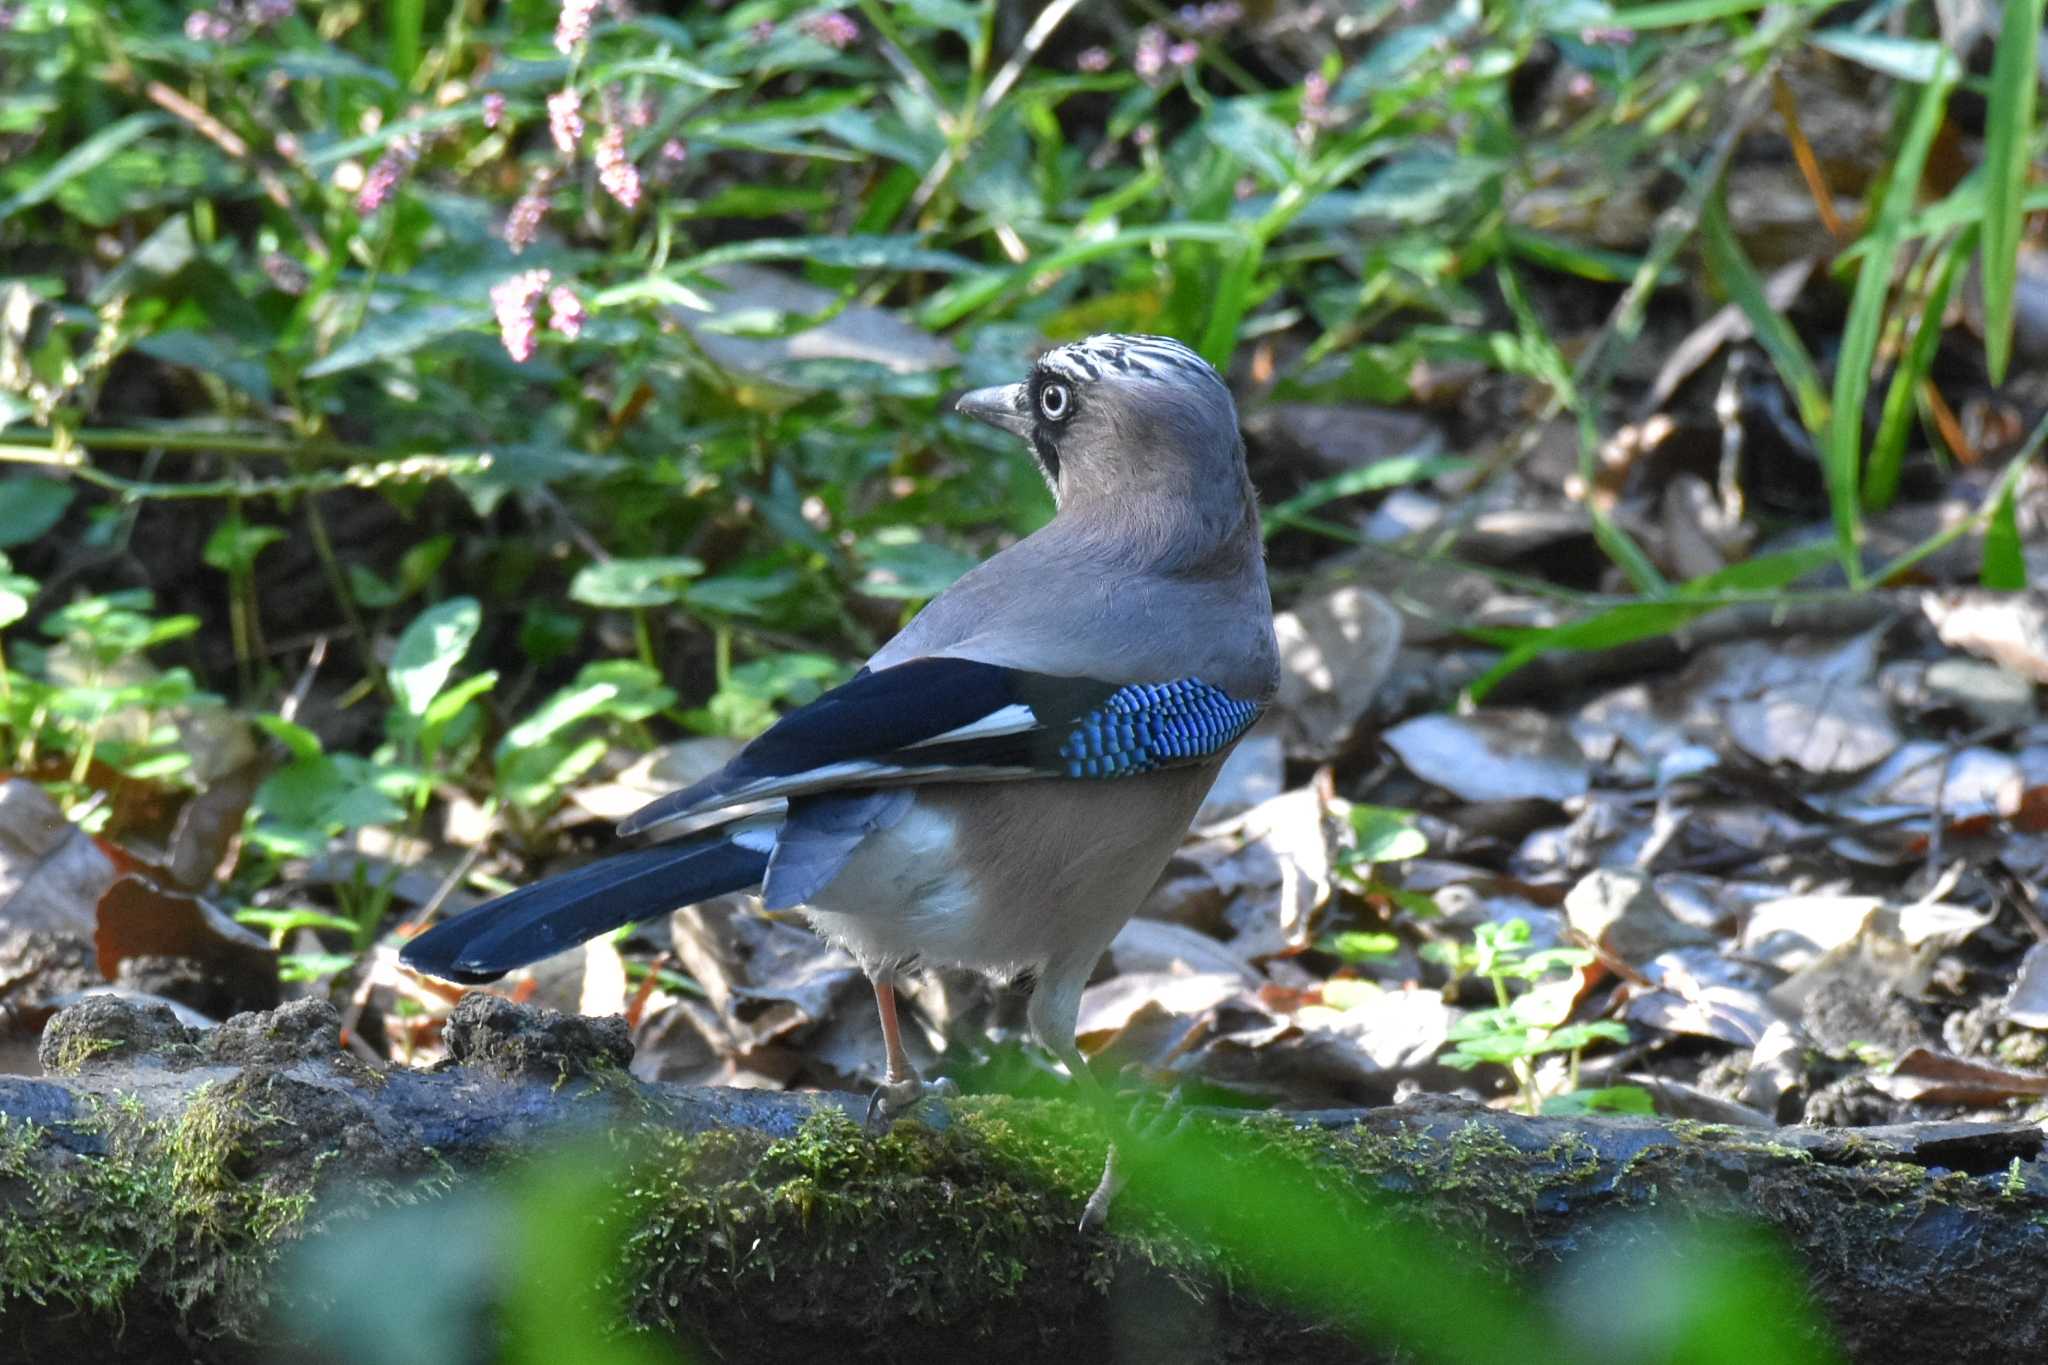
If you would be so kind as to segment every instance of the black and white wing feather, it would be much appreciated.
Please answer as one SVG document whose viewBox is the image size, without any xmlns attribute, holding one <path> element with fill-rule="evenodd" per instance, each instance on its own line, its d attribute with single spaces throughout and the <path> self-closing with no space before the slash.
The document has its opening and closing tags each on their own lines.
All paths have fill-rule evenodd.
<svg viewBox="0 0 2048 1365">
<path fill-rule="evenodd" d="M 1256 720 L 1263 707 L 1191 677 L 1152 684 L 1121 684 L 1036 673 L 963 658 L 927 657 L 861 675 L 792 713 L 753 741 L 720 772 L 642 808 L 620 826 L 628 836 L 659 825 L 740 804 L 834 790 L 934 781 L 984 781 L 1040 777 L 1115 778 L 1202 761 L 1227 748 Z"/>
</svg>

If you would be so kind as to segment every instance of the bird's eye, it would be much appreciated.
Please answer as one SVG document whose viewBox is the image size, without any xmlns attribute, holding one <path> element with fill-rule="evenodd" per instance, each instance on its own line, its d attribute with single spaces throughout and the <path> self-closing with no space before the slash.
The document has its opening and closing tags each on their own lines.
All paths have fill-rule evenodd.
<svg viewBox="0 0 2048 1365">
<path fill-rule="evenodd" d="M 1054 381 L 1046 384 L 1041 390 L 1039 397 L 1039 408 L 1045 419 L 1056 422 L 1065 418 L 1071 410 L 1071 395 L 1067 385 Z"/>
</svg>

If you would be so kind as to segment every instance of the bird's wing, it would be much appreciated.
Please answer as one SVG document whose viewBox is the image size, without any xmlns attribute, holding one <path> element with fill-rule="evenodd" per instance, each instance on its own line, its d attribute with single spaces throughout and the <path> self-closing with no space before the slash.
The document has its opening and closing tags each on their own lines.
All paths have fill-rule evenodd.
<svg viewBox="0 0 2048 1365">
<path fill-rule="evenodd" d="M 862 674 L 780 720 L 717 773 L 688 788 L 653 801 L 621 824 L 623 835 L 747 802 L 828 791 L 936 781 L 984 781 L 1041 777 L 1112 778 L 1199 762 L 1227 749 L 1259 716 L 1263 702 L 1238 698 L 1195 677 L 1132 684 L 1050 675 L 959 657 L 926 657 Z"/>
</svg>

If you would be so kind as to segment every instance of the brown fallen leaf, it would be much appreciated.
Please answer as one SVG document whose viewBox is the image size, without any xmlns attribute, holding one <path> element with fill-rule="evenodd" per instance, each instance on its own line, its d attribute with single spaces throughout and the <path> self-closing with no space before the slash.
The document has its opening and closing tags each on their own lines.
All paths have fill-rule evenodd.
<svg viewBox="0 0 2048 1365">
<path fill-rule="evenodd" d="M 144 957 L 184 958 L 198 964 L 206 975 L 238 1009 L 274 1008 L 280 1001 L 277 953 L 268 943 L 201 898 L 188 893 L 167 890 L 143 873 L 131 872 L 118 878 L 99 899 L 94 940 L 101 972 L 110 981 L 118 977 L 122 961 Z"/>
<path fill-rule="evenodd" d="M 2012 1098 L 2048 1095 L 2048 1074 L 2024 1072 L 1941 1053 L 1925 1047 L 1915 1047 L 1901 1056 L 1888 1074 L 1870 1077 L 1873 1086 L 1895 1099 L 1920 1103 L 1974 1105 L 1996 1104 Z"/>
</svg>

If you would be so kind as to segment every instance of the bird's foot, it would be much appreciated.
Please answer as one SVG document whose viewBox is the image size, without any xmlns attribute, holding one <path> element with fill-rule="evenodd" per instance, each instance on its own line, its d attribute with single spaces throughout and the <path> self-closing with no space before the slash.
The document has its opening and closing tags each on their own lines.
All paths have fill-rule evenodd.
<svg viewBox="0 0 2048 1365">
<path fill-rule="evenodd" d="M 955 1098 L 960 1094 L 959 1086 L 949 1079 L 941 1077 L 926 1081 L 914 1074 L 894 1080 L 886 1080 L 871 1093 L 864 1126 L 871 1132 L 885 1132 L 900 1118 L 911 1116 L 923 1106 L 924 1112 L 921 1116 L 933 1127 L 942 1127 L 947 1117 L 942 1105 L 924 1103 Z"/>
<path fill-rule="evenodd" d="M 1125 1122 L 1126 1140 L 1135 1144 L 1146 1144 L 1167 1140 L 1183 1131 L 1193 1118 L 1192 1111 L 1184 1109 L 1181 1089 L 1176 1086 L 1159 1099 L 1159 1112 L 1149 1118 L 1140 1118 L 1148 1100 L 1140 1099 Z M 1117 1143 L 1113 1141 L 1106 1155 L 1103 1174 L 1085 1206 L 1079 1226 L 1083 1232 L 1101 1227 L 1106 1221 L 1111 1204 L 1128 1180 L 1128 1170 L 1120 1168 Z"/>
</svg>

